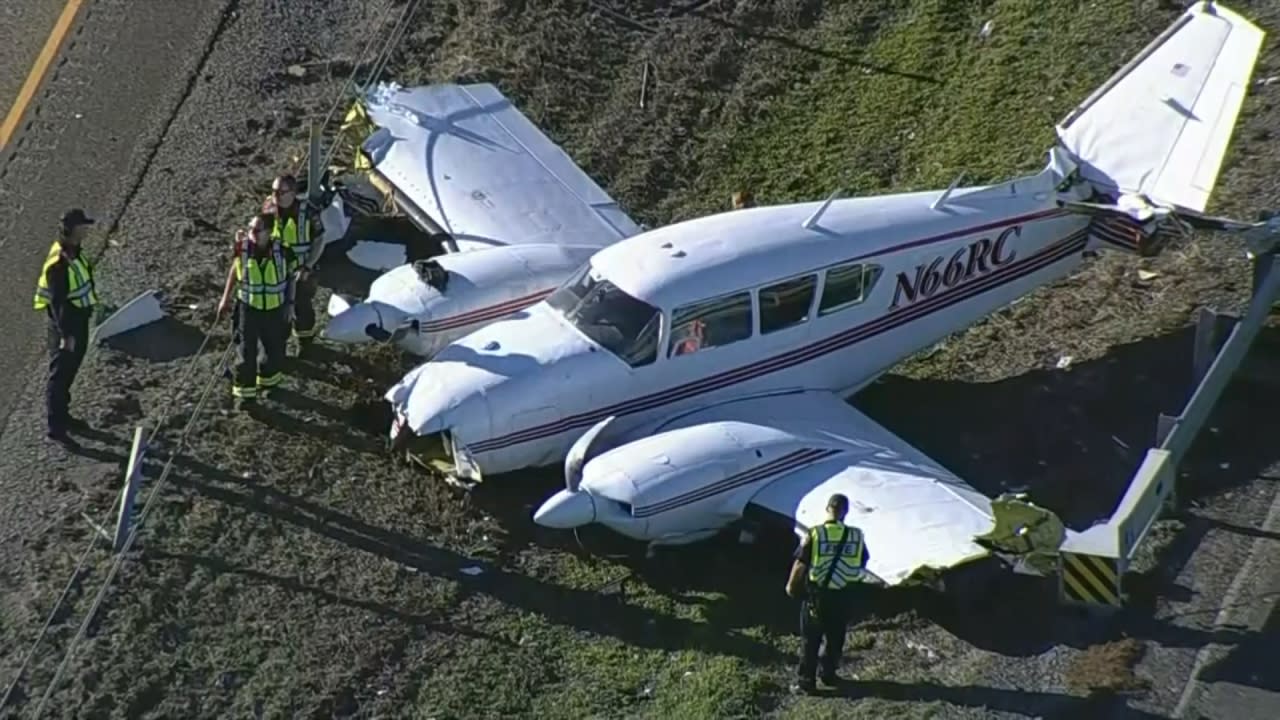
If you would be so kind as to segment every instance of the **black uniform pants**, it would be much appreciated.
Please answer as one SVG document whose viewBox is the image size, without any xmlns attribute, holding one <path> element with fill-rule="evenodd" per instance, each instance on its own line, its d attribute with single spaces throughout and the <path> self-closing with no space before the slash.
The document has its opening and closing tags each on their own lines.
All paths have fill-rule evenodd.
<svg viewBox="0 0 1280 720">
<path fill-rule="evenodd" d="M 830 679 L 834 677 L 841 660 L 849 618 L 849 599 L 844 591 L 817 591 L 801 603 L 801 633 L 804 641 L 801 661 L 798 668 L 798 675 L 801 681 L 813 682 L 818 668 L 820 648 L 825 639 L 825 652 L 821 653 L 822 678 Z"/>
<path fill-rule="evenodd" d="M 255 398 L 259 388 L 266 389 L 277 386 L 282 382 L 288 333 L 287 308 L 283 306 L 272 310 L 259 310 L 251 308 L 243 303 L 237 303 L 237 361 L 234 372 L 233 396 L 243 398 Z M 259 365 L 259 344 L 265 355 L 265 361 Z"/>
<path fill-rule="evenodd" d="M 316 314 L 314 306 L 314 299 L 316 291 L 316 282 L 313 275 L 309 274 L 305 280 L 300 279 L 296 281 L 295 286 L 293 334 L 301 341 L 309 341 L 314 338 L 316 321 Z"/>
<path fill-rule="evenodd" d="M 48 348 L 49 360 L 46 390 L 47 424 L 49 432 L 60 434 L 67 429 L 71 396 L 71 388 L 81 366 L 88 345 L 91 311 L 68 307 L 64 318 L 75 347 L 71 349 L 61 349 L 62 336 L 50 311 L 48 327 Z"/>
</svg>

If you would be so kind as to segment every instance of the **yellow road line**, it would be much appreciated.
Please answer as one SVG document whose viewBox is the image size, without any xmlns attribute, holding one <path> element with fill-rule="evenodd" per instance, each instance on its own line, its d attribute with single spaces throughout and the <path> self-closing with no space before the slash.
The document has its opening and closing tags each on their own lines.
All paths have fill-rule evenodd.
<svg viewBox="0 0 1280 720">
<path fill-rule="evenodd" d="M 23 85 L 14 104 L 0 127 L 0 149 L 5 148 L 18 125 L 50 65 L 60 49 L 61 45 L 75 18 L 83 0 L 68 0 L 61 13 L 53 29 Z"/>
</svg>

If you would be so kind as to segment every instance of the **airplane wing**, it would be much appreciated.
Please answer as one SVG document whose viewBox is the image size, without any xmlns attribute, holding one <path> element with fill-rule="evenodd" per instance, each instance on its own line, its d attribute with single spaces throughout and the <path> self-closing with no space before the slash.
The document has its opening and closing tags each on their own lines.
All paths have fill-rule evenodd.
<svg viewBox="0 0 1280 720">
<path fill-rule="evenodd" d="M 690 453 L 750 452 L 755 442 L 771 444 L 773 453 L 784 453 L 777 460 L 750 462 L 748 468 L 699 491 L 699 496 L 710 494 L 712 486 L 725 494 L 726 512 L 761 514 L 790 522 L 800 535 L 825 519 L 825 505 L 834 492 L 847 495 L 851 506 L 846 521 L 863 529 L 870 554 L 869 570 L 890 586 L 902 583 L 924 568 L 947 569 L 991 554 L 974 539 L 993 530 L 995 519 L 989 498 L 829 391 L 805 391 L 748 398 L 702 409 L 671 419 L 637 442 L 637 457 L 651 457 L 663 443 L 672 467 L 697 462 L 683 457 Z M 680 438 L 676 449 L 671 433 L 685 433 L 715 424 L 736 440 L 718 450 L 691 435 Z M 627 472 L 634 474 L 644 463 L 638 460 L 629 463 Z M 738 495 L 737 486 L 749 490 Z"/>
<path fill-rule="evenodd" d="M 1078 161 L 1082 176 L 1097 186 L 1118 194 L 1141 194 L 1163 204 L 1203 213 L 1220 171 L 1265 33 L 1247 20 L 1220 5 L 1202 2 L 1194 5 L 1056 127 L 1061 143 Z"/>
<path fill-rule="evenodd" d="M 604 247 L 642 231 L 611 197 L 491 84 L 422 86 L 408 89 L 382 84 L 369 93 L 367 100 L 368 117 L 379 127 L 360 147 L 370 161 L 374 182 L 389 187 L 398 204 L 425 230 L 448 232 L 455 240 L 454 252 L 498 245 L 557 243 L 567 245 Z"/>
<path fill-rule="evenodd" d="M 868 570 L 889 585 L 898 585 L 923 568 L 945 569 L 990 555 L 974 538 L 993 529 L 994 517 L 989 498 L 853 407 L 829 392 L 809 392 L 764 398 L 738 410 L 736 418 L 812 439 L 837 451 L 818 461 L 772 478 L 747 503 L 792 520 L 799 535 L 825 520 L 825 505 L 834 492 L 848 496 L 851 508 L 845 521 L 862 528 L 870 555 Z"/>
</svg>

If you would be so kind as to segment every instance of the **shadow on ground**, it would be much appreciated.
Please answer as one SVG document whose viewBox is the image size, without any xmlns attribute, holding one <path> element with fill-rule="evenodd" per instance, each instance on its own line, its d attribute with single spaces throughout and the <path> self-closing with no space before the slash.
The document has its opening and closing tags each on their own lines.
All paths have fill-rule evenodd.
<svg viewBox="0 0 1280 720">
<path fill-rule="evenodd" d="M 1154 445 L 1157 414 L 1179 412 L 1194 390 L 1191 374 L 1192 327 L 1112 348 L 1104 357 L 1063 370 L 1039 369 L 991 383 L 912 379 L 891 375 L 853 398 L 854 404 L 989 495 L 1012 490 L 1028 491 L 1034 501 L 1055 511 L 1069 526 L 1081 530 L 1110 515 L 1148 449 Z M 1254 480 L 1280 458 L 1280 446 L 1248 440 L 1257 437 L 1274 437 L 1280 430 L 1280 417 L 1264 409 L 1275 404 L 1263 401 L 1258 392 L 1280 399 L 1278 395 L 1237 379 L 1228 386 L 1183 468 L 1192 480 L 1179 488 L 1185 499 L 1216 492 Z M 1271 351 L 1261 341 L 1253 356 Z M 1268 331 L 1265 335 L 1280 338 L 1280 332 Z"/>
<path fill-rule="evenodd" d="M 198 352 L 205 337 L 204 331 L 168 314 L 160 320 L 102 340 L 102 346 L 155 363 L 164 363 L 192 356 Z M 205 348 L 205 352 L 222 349 L 212 344 Z"/>
<path fill-rule="evenodd" d="M 610 635 L 635 646 L 675 650 L 714 646 L 718 651 L 760 662 L 782 661 L 775 649 L 741 635 L 718 633 L 715 629 L 626 604 L 618 598 L 591 591 L 566 588 L 502 570 L 391 529 L 375 527 L 341 511 L 262 485 L 254 484 L 187 457 L 174 463 L 182 470 L 170 480 L 177 486 L 188 488 L 208 498 L 302 527 L 344 544 L 393 561 L 422 572 L 458 581 L 463 597 L 475 593 L 485 593 L 510 606 L 537 613 L 550 622 L 601 635 Z M 480 565 L 486 572 L 474 578 L 461 572 L 462 568 Z"/>
<path fill-rule="evenodd" d="M 1199 681 L 1206 684 L 1220 682 L 1252 687 L 1280 694 L 1280 665 L 1275 660 L 1277 637 L 1280 637 L 1280 606 L 1272 606 L 1271 613 L 1261 630 L 1242 640 L 1221 659 L 1204 667 L 1199 676 Z"/>
<path fill-rule="evenodd" d="M 386 215 L 358 215 L 352 218 L 347 234 L 341 239 L 326 246 L 321 261 L 316 268 L 316 283 L 340 294 L 362 298 L 366 296 L 372 282 L 383 273 L 357 266 L 348 259 L 347 253 L 358 241 L 373 241 L 392 244 L 401 244 L 405 246 L 406 262 L 434 257 L 445 251 L 440 239 L 427 234 L 416 226 L 407 217 Z"/>
</svg>

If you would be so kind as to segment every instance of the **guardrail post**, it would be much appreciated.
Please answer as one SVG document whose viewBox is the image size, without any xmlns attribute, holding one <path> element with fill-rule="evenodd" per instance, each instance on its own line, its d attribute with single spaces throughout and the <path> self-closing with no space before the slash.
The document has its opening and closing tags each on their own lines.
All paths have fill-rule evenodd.
<svg viewBox="0 0 1280 720">
<path fill-rule="evenodd" d="M 134 511 L 136 498 L 143 482 L 142 463 L 146 448 L 142 438 L 143 432 L 142 426 L 136 426 L 127 465 L 124 487 L 122 493 L 113 541 L 113 551 L 120 553 L 135 524 L 136 516 Z"/>
</svg>

